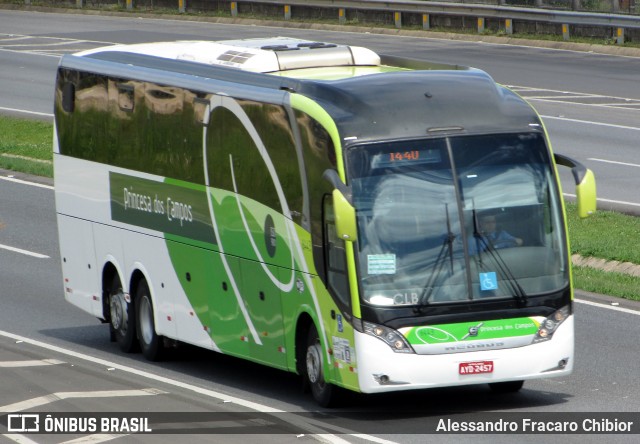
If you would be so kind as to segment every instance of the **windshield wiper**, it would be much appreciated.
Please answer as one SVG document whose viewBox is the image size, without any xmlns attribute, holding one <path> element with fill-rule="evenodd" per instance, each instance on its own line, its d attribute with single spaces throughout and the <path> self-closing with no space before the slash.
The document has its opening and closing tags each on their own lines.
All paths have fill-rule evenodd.
<svg viewBox="0 0 640 444">
<path fill-rule="evenodd" d="M 438 278 L 446 263 L 446 254 L 447 250 L 450 262 L 450 273 L 453 274 L 453 243 L 456 237 L 451 230 L 451 225 L 448 210 L 448 204 L 445 204 L 445 208 L 447 227 L 447 234 L 446 234 L 442 245 L 435 262 L 434 267 L 426 283 L 419 299 L 418 304 L 421 306 L 425 305 L 429 300 L 433 294 L 435 288 L 434 285 Z"/>
<path fill-rule="evenodd" d="M 491 257 L 502 275 L 507 278 L 507 281 L 513 293 L 513 297 L 518 300 L 522 305 L 526 304 L 528 297 L 526 293 L 520 285 L 507 265 L 502 257 L 492 243 L 485 238 L 478 230 L 478 224 L 476 210 L 473 208 L 473 224 L 474 230 L 473 235 L 477 242 L 479 241 L 482 245 L 477 250 L 479 264 L 482 265 L 482 251 L 486 251 Z"/>
</svg>

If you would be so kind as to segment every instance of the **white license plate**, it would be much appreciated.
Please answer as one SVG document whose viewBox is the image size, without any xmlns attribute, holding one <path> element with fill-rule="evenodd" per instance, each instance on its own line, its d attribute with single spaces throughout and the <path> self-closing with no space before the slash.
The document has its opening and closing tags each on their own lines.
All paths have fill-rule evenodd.
<svg viewBox="0 0 640 444">
<path fill-rule="evenodd" d="M 493 361 L 476 361 L 474 362 L 465 362 L 459 364 L 459 374 L 462 375 L 472 374 L 493 373 L 494 365 Z"/>
</svg>

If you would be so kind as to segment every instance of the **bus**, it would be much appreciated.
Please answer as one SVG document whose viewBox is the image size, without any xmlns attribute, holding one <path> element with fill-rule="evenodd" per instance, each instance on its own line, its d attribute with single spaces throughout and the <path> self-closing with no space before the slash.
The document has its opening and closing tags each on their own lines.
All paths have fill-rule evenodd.
<svg viewBox="0 0 640 444">
<path fill-rule="evenodd" d="M 528 379 L 567 376 L 574 366 L 574 309 L 568 238 L 558 165 L 571 168 L 581 218 L 595 211 L 595 180 L 592 172 L 571 158 L 553 153 L 542 119 L 526 101 L 481 70 L 380 54 L 363 47 L 282 37 L 220 41 L 179 41 L 109 46 L 62 57 L 55 85 L 54 165 L 55 195 L 65 299 L 109 325 L 110 337 L 123 352 L 141 351 L 148 360 L 160 360 L 170 345 L 189 344 L 302 375 L 307 390 L 321 406 L 331 406 L 346 389 L 364 394 L 484 383 L 498 392 L 517 392 Z M 486 229 L 485 219 L 499 230 Z"/>
</svg>

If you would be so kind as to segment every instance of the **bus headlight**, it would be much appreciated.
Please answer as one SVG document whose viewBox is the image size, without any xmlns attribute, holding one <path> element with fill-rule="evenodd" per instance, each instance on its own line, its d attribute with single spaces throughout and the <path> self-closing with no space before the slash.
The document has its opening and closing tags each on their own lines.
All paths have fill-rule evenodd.
<svg viewBox="0 0 640 444">
<path fill-rule="evenodd" d="M 570 313 L 569 306 L 565 306 L 553 313 L 543 321 L 540 325 L 537 333 L 532 342 L 533 344 L 537 343 L 550 340 L 557 329 L 568 317 Z"/>
<path fill-rule="evenodd" d="M 383 326 L 367 322 L 363 322 L 364 332 L 369 335 L 376 337 L 384 342 L 396 353 L 415 353 L 404 337 L 396 330 Z"/>
</svg>

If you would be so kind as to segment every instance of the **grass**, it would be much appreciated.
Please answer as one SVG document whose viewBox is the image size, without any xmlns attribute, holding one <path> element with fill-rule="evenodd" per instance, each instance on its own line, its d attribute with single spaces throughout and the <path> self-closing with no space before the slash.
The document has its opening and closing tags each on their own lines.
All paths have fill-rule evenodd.
<svg viewBox="0 0 640 444">
<path fill-rule="evenodd" d="M 52 123 L 7 117 L 1 117 L 0 122 L 0 168 L 48 177 L 53 177 L 52 158 Z"/>
<path fill-rule="evenodd" d="M 627 299 L 634 300 L 640 300 L 639 290 L 640 286 L 640 278 L 624 274 L 612 272 L 607 272 L 596 269 L 584 267 L 573 267 L 573 275 L 575 287 L 585 291 Z"/>
<path fill-rule="evenodd" d="M 610 211 L 598 211 L 587 219 L 580 219 L 577 214 L 577 206 L 573 204 L 567 204 L 567 216 L 572 254 L 579 254 L 585 257 L 592 257 L 631 263 L 640 264 L 640 218 Z M 573 267 L 574 281 L 576 288 L 595 293 L 604 294 L 634 300 L 640 300 L 640 278 L 620 273 L 608 272 L 586 267 Z"/>
<path fill-rule="evenodd" d="M 595 257 L 610 260 L 640 264 L 640 218 L 610 211 L 598 211 L 593 215 L 585 219 L 580 219 L 577 215 L 577 209 L 575 204 L 567 204 L 567 214 L 572 254 L 576 253 L 586 257 Z"/>
<path fill-rule="evenodd" d="M 594 257 L 610 260 L 640 264 L 640 218 L 609 211 L 599 211 L 587 219 L 579 219 L 576 204 L 567 203 L 567 216 L 571 246 L 571 253 L 587 257 Z M 0 168 L 41 176 L 52 177 L 52 123 L 0 116 Z M 576 288 L 591 292 L 636 300 L 640 300 L 640 278 L 618 273 L 606 272 L 585 267 L 573 267 Z"/>
</svg>

